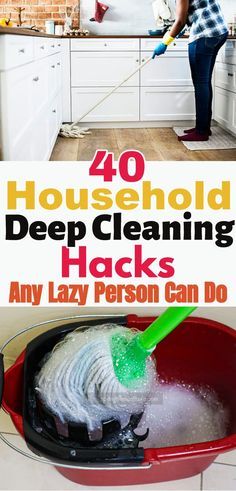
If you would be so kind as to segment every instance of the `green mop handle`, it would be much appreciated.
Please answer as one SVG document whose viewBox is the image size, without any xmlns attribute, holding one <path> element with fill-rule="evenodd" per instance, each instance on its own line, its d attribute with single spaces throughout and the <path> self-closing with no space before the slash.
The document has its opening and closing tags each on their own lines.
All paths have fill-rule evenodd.
<svg viewBox="0 0 236 491">
<path fill-rule="evenodd" d="M 143 333 L 138 336 L 139 342 L 144 350 L 148 351 L 152 351 L 160 341 L 161 341 L 169 334 L 184 320 L 197 308 L 192 306 L 190 307 L 170 307 L 147 328 Z"/>
</svg>

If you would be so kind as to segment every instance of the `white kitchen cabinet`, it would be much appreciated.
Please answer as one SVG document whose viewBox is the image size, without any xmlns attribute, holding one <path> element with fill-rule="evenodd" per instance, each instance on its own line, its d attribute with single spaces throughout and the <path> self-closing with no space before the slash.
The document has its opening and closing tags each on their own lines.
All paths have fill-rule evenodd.
<svg viewBox="0 0 236 491">
<path fill-rule="evenodd" d="M 26 36 L 9 35 L 0 35 L 0 71 L 7 70 L 20 66 L 33 61 L 34 59 L 34 38 Z"/>
<path fill-rule="evenodd" d="M 178 39 L 171 43 L 168 48 L 168 52 L 171 51 L 177 52 L 178 51 L 182 51 L 186 53 L 187 56 L 188 44 L 188 40 L 186 39 Z M 161 39 L 154 38 L 150 37 L 151 38 L 147 38 L 141 39 L 141 51 L 148 51 L 153 52 L 157 44 L 161 42 Z"/>
<path fill-rule="evenodd" d="M 62 40 L 55 38 L 51 38 L 3 35 L 0 39 L 0 47 L 5 49 L 1 61 L 0 81 L 1 85 L 1 102 L 0 107 L 2 156 L 4 160 L 48 160 L 50 156 L 62 122 L 62 59 L 60 49 Z M 22 64 L 17 61 L 18 52 L 15 39 L 8 41 L 8 38 L 17 38 L 18 46 L 31 46 L 33 50 L 33 60 L 29 54 L 30 50 L 25 51 L 28 57 L 28 62 Z M 15 54 L 11 63 L 6 63 L 8 52 Z"/>
<path fill-rule="evenodd" d="M 71 109 L 71 62 L 70 55 L 71 57 L 70 48 L 70 39 L 64 39 L 62 44 L 61 61 L 63 69 L 61 69 L 61 73 L 62 77 L 61 79 L 62 87 L 62 122 L 72 122 Z"/>
<path fill-rule="evenodd" d="M 131 122 L 139 120 L 139 87 L 122 87 L 113 94 L 87 117 L 83 119 L 84 122 L 88 121 L 93 122 L 105 122 L 109 121 L 111 122 L 118 121 L 122 122 L 127 121 Z M 109 89 L 100 87 L 94 88 L 90 87 L 84 88 L 79 87 L 72 89 L 72 116 L 73 120 L 79 119 L 83 113 L 85 113 L 88 109 L 94 105 L 107 93 Z"/>
<path fill-rule="evenodd" d="M 236 40 L 229 39 L 223 46 L 220 50 L 217 59 L 218 61 L 223 63 L 230 64 L 236 64 Z"/>
<path fill-rule="evenodd" d="M 220 51 L 217 61 L 215 71 L 214 110 L 214 119 L 224 128 L 231 131 L 232 133 L 236 135 L 236 41 L 229 39 Z"/>
<path fill-rule="evenodd" d="M 72 87 L 107 87 L 116 85 L 123 80 L 126 76 L 137 68 L 140 62 L 139 51 L 135 52 L 77 52 L 71 52 L 71 79 Z M 128 81 L 126 85 L 133 86 L 139 86 L 139 74 L 137 73 Z"/>
<path fill-rule="evenodd" d="M 195 109 L 193 91 L 192 87 L 141 87 L 141 113 L 140 115 L 141 121 L 154 121 L 158 120 L 162 121 L 175 120 L 190 120 L 194 119 Z"/>
<path fill-rule="evenodd" d="M 218 63 L 216 64 L 215 75 L 215 86 L 220 87 L 233 92 L 236 92 L 236 65 Z"/>
<path fill-rule="evenodd" d="M 28 125 L 28 124 L 32 117 L 32 110 L 33 100 L 32 95 L 35 75 L 30 63 L 18 69 L 3 72 L 1 75 L 1 116 L 2 123 L 1 125 L 3 134 L 2 138 L 4 147 L 13 146 L 16 138 L 20 137 L 20 134 L 24 132 Z"/>
<path fill-rule="evenodd" d="M 131 38 L 133 37 L 123 39 L 121 38 L 104 38 L 96 37 L 92 38 L 71 39 L 71 51 L 90 51 L 92 52 L 96 51 L 139 51 L 139 46 L 140 40 L 136 38 Z"/>
<path fill-rule="evenodd" d="M 47 119 L 48 123 L 48 130 L 49 148 L 53 148 L 54 145 L 61 125 L 62 119 L 62 106 L 61 93 L 58 93 L 53 100 L 51 104 L 48 109 Z"/>
<path fill-rule="evenodd" d="M 171 86 L 192 86 L 192 82 L 190 68 L 186 52 L 179 51 L 174 53 L 170 51 L 165 54 L 165 56 L 156 58 L 147 64 L 141 71 L 141 85 L 145 87 L 151 86 L 164 86 L 162 87 Z M 150 52 L 141 52 L 141 62 L 145 61 L 150 55 Z"/>
<path fill-rule="evenodd" d="M 128 122 L 185 120 L 194 118 L 194 97 L 187 53 L 187 40 L 180 40 L 164 56 L 149 62 L 144 68 L 135 75 L 116 93 L 90 114 L 83 121 L 92 123 L 99 122 Z M 112 87 L 119 83 L 143 61 L 150 56 L 158 41 L 157 39 L 113 39 L 97 38 L 88 39 L 71 39 L 71 96 L 72 120 L 77 119 L 100 99 Z"/>
<path fill-rule="evenodd" d="M 215 105 L 215 119 L 220 125 L 236 134 L 236 94 L 226 90 L 216 87 L 215 90 L 215 97 L 214 101 Z"/>
</svg>

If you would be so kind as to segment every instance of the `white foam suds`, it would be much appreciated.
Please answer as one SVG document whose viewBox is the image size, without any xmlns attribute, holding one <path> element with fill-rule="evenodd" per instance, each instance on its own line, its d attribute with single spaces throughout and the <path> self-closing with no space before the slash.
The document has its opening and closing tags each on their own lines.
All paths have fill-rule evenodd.
<svg viewBox="0 0 236 491">
<path fill-rule="evenodd" d="M 166 447 L 210 441 L 222 438 L 226 435 L 229 417 L 227 410 L 219 400 L 217 396 L 212 390 L 205 388 L 196 388 L 192 386 L 186 386 L 179 384 L 167 384 L 158 382 L 153 389 L 153 395 L 147 405 L 137 433 L 140 433 L 147 428 L 149 428 L 149 437 L 141 444 L 146 448 Z"/>
</svg>

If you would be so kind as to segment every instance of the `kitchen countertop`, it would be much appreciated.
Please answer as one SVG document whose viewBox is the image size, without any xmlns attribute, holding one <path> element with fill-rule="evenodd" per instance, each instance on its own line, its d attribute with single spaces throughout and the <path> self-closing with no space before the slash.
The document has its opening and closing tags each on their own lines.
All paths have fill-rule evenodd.
<svg viewBox="0 0 236 491">
<path fill-rule="evenodd" d="M 40 32 L 28 29 L 13 27 L 4 27 L 0 26 L 0 34 L 22 35 L 31 36 L 55 38 L 61 38 L 61 36 L 52 35 L 44 33 L 45 32 Z"/>
<path fill-rule="evenodd" d="M 27 36 L 46 37 L 51 38 L 74 39 L 101 38 L 127 39 L 132 38 L 162 38 L 162 35 L 157 36 L 143 35 L 131 35 L 133 36 L 127 35 L 93 35 L 91 34 L 87 36 L 59 36 L 47 34 L 43 32 L 39 32 L 28 29 L 19 28 L 15 27 L 0 27 L 0 34 L 23 35 Z M 230 36 L 227 39 L 236 40 L 236 35 Z M 180 39 L 188 39 L 188 36 L 184 36 Z"/>
</svg>

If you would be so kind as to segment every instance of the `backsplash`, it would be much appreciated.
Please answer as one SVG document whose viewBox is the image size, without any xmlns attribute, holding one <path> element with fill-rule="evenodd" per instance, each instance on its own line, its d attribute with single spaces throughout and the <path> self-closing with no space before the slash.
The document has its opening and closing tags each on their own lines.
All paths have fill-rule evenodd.
<svg viewBox="0 0 236 491">
<path fill-rule="evenodd" d="M 56 24 L 64 24 L 66 7 L 76 7 L 80 2 L 81 8 L 81 27 L 86 28 L 96 34 L 142 34 L 146 33 L 148 29 L 156 27 L 155 25 L 152 8 L 152 4 L 153 0 L 144 0 L 140 1 L 134 0 L 103 0 L 106 5 L 110 7 L 107 12 L 102 23 L 90 22 L 90 18 L 94 16 L 94 10 L 95 0 L 22 0 L 19 2 L 16 0 L 0 0 L 0 17 L 7 17 L 11 14 L 13 22 L 17 22 L 17 14 L 14 8 L 19 7 L 26 8 L 22 13 L 22 19 L 28 24 L 32 25 L 36 24 L 38 28 L 45 29 L 45 21 L 50 19 L 54 20 Z M 227 22 L 233 22 L 236 12 L 235 0 L 220 0 Z M 175 0 L 167 0 L 173 15 L 175 8 Z M 73 26 L 78 27 L 78 16 L 75 11 L 73 18 Z"/>
<path fill-rule="evenodd" d="M 15 0 L 0 0 L 0 17 L 7 17 L 11 14 L 13 22 L 17 22 L 17 14 L 14 8 L 19 7 L 26 8 L 22 13 L 22 20 L 26 21 L 26 24 L 35 25 L 41 29 L 45 29 L 45 21 L 50 19 L 54 20 L 58 24 L 64 24 L 66 8 L 71 6 L 75 7 L 79 4 L 78 0 L 22 0 L 18 2 Z M 78 23 L 78 18 L 76 12 L 73 17 L 74 27 L 77 27 Z"/>
<path fill-rule="evenodd" d="M 103 23 L 91 22 L 90 19 L 94 14 L 94 0 L 80 0 L 81 10 L 81 27 L 90 30 L 92 33 L 101 35 L 104 34 L 124 34 L 129 35 L 142 34 L 146 34 L 149 29 L 155 29 L 155 24 L 152 6 L 153 0 L 144 0 L 140 1 L 134 0 L 102 0 L 109 8 L 105 14 Z M 219 0 L 224 12 L 227 22 L 233 22 L 236 11 L 236 4 L 235 0 Z M 175 0 L 166 0 L 166 2 L 170 8 L 172 13 L 172 18 L 174 18 L 175 6 Z"/>
</svg>

